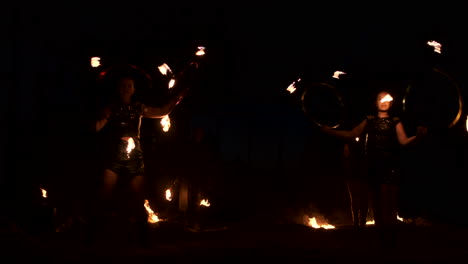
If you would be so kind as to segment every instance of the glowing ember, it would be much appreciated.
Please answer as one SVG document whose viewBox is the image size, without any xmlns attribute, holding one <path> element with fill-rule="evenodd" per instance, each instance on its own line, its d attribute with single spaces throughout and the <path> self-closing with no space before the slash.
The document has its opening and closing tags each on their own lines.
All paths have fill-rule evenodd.
<svg viewBox="0 0 468 264">
<path fill-rule="evenodd" d="M 175 82 L 175 79 L 171 79 L 169 82 L 168 87 L 170 89 L 174 86 Z"/>
<path fill-rule="evenodd" d="M 209 207 L 210 205 L 209 201 L 207 199 L 203 199 L 202 201 L 201 199 L 200 205 L 202 206 Z"/>
<path fill-rule="evenodd" d="M 167 189 L 165 193 L 166 200 L 171 201 L 172 199 L 172 194 L 170 189 Z"/>
<path fill-rule="evenodd" d="M 41 188 L 40 188 L 42 192 L 42 196 L 43 198 L 47 198 L 47 191 L 45 189 Z"/>
<path fill-rule="evenodd" d="M 92 57 L 91 60 L 91 66 L 94 67 L 99 67 L 100 65 L 100 57 Z"/>
<path fill-rule="evenodd" d="M 130 155 L 131 151 L 135 148 L 135 144 L 133 138 L 130 137 L 127 142 L 128 142 L 127 145 L 127 150 L 126 148 L 127 154 L 127 156 L 130 157 Z"/>
<path fill-rule="evenodd" d="M 340 71 L 335 71 L 333 77 L 334 78 L 339 79 L 339 76 L 347 73 Z"/>
<path fill-rule="evenodd" d="M 161 74 L 166 75 L 169 73 L 173 73 L 172 72 L 169 66 L 165 63 L 159 66 L 158 67 L 158 68 L 161 73 Z"/>
<path fill-rule="evenodd" d="M 380 101 L 382 103 L 386 102 L 390 102 L 394 100 L 393 99 L 388 93 L 387 95 L 383 97 Z"/>
<path fill-rule="evenodd" d="M 427 44 L 430 46 L 434 47 L 434 52 L 439 53 L 440 55 L 441 51 L 441 46 L 443 46 L 439 43 L 433 40 L 432 41 L 428 41 Z"/>
<path fill-rule="evenodd" d="M 197 56 L 201 56 L 205 55 L 205 47 L 201 46 L 200 47 L 199 45 L 198 50 L 196 53 Z"/>
<path fill-rule="evenodd" d="M 287 91 L 290 91 L 288 92 L 293 93 L 296 89 L 295 84 L 296 86 L 296 82 L 299 82 L 301 79 L 300 78 L 296 81 L 295 81 L 288 86 Z"/>
<path fill-rule="evenodd" d="M 160 221 L 161 221 L 158 217 L 150 207 L 149 205 L 149 201 L 145 199 L 144 206 L 148 214 L 148 222 L 151 223 L 156 223 Z"/>
<path fill-rule="evenodd" d="M 169 116 L 167 115 L 166 115 L 161 119 L 160 123 L 164 132 L 165 132 L 169 131 L 170 125 L 171 125 Z"/>
<path fill-rule="evenodd" d="M 309 219 L 309 225 L 314 228 L 320 228 L 329 229 L 333 229 L 336 228 L 332 225 L 327 224 L 319 225 L 317 222 L 316 218 L 314 217 L 310 218 Z"/>
</svg>

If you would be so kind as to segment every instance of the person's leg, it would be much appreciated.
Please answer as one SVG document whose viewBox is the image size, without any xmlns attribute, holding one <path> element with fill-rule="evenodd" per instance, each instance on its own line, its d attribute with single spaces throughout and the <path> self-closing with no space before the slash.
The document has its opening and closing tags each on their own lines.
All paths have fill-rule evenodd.
<svg viewBox="0 0 468 264">
<path fill-rule="evenodd" d="M 146 248 L 149 244 L 149 231 L 148 214 L 144 206 L 145 195 L 144 188 L 144 177 L 140 175 L 132 177 L 130 184 L 131 194 L 130 201 L 128 211 L 131 215 L 129 216 L 135 219 L 136 235 L 137 233 L 139 245 Z"/>
<path fill-rule="evenodd" d="M 368 186 L 365 182 L 361 182 L 359 185 L 359 226 L 361 227 L 365 227 L 367 221 L 367 217 L 369 209 L 369 195 Z"/>
<path fill-rule="evenodd" d="M 357 184 L 354 180 L 350 179 L 347 182 L 348 189 L 350 201 L 351 209 L 353 224 L 354 227 L 358 227 L 359 225 L 359 190 Z"/>
</svg>

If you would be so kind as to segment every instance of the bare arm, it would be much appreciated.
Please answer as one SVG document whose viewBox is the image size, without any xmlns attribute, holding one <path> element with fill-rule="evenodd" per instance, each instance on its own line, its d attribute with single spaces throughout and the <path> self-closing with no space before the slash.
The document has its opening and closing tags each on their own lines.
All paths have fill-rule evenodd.
<svg viewBox="0 0 468 264">
<path fill-rule="evenodd" d="M 358 125 L 351 130 L 335 130 L 330 128 L 326 126 L 321 126 L 321 131 L 332 136 L 336 137 L 340 139 L 347 140 L 353 139 L 356 137 L 360 136 L 364 130 L 365 126 L 366 126 L 367 120 L 365 119 Z"/>
<path fill-rule="evenodd" d="M 160 107 L 154 107 L 145 105 L 141 106 L 143 107 L 142 116 L 148 118 L 162 118 L 172 112 L 176 105 L 178 105 L 183 98 L 184 98 L 186 91 L 185 89 L 184 92 L 178 95 L 173 97 L 164 105 Z"/>
<path fill-rule="evenodd" d="M 109 107 L 105 107 L 98 116 L 95 126 L 96 132 L 99 132 L 107 123 L 109 116 L 110 118 L 111 112 L 111 108 Z"/>
<path fill-rule="evenodd" d="M 409 137 L 407 135 L 403 126 L 402 122 L 399 122 L 396 126 L 397 137 L 400 144 L 400 145 L 404 146 L 408 146 L 409 144 L 413 144 L 417 142 L 417 138 L 418 139 L 425 135 L 427 131 L 427 128 L 423 127 L 418 127 L 418 130 L 416 135 Z"/>
</svg>

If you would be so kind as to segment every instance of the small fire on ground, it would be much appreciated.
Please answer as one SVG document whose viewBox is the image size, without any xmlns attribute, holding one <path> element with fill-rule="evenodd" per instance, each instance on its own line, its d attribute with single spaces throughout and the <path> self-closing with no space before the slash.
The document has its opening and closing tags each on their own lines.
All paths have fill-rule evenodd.
<svg viewBox="0 0 468 264">
<path fill-rule="evenodd" d="M 162 220 L 157 216 L 157 215 L 151 208 L 149 205 L 149 201 L 147 200 L 145 200 L 144 205 L 146 210 L 148 214 L 148 222 L 151 223 L 156 223 Z"/>
</svg>

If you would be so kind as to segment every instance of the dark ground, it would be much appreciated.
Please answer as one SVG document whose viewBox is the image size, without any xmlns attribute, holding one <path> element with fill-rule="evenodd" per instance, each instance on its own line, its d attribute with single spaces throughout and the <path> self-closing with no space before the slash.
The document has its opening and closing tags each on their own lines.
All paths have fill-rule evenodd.
<svg viewBox="0 0 468 264">
<path fill-rule="evenodd" d="M 253 260 L 268 261 L 272 260 L 301 261 L 311 263 L 336 263 L 340 262 L 377 263 L 453 263 L 468 257 L 468 228 L 445 225 L 421 225 L 402 223 L 397 229 L 397 249 L 385 250 L 380 247 L 377 231 L 374 226 L 369 226 L 362 230 L 356 230 L 347 225 L 338 226 L 334 229 L 316 229 L 299 224 L 275 223 L 265 218 L 261 221 L 252 219 L 229 225 L 211 222 L 202 229 L 187 228 L 179 222 L 159 222 L 150 228 L 150 247 L 140 248 L 124 223 L 111 220 L 92 246 L 88 246 L 83 243 L 83 224 L 58 232 L 44 230 L 34 233 L 23 232 L 5 227 L 0 234 L 0 240 L 3 256 L 8 256 L 10 260 L 2 263 L 11 263 L 39 261 L 46 263 L 87 263 L 107 261 L 111 263 L 149 263 L 161 261 L 199 261 L 232 260 L 249 261 Z"/>
</svg>

